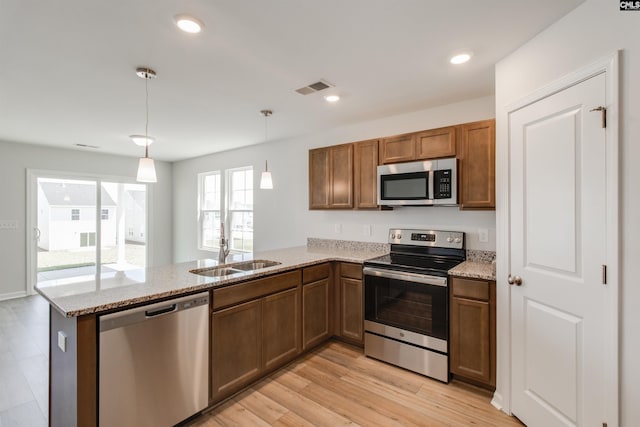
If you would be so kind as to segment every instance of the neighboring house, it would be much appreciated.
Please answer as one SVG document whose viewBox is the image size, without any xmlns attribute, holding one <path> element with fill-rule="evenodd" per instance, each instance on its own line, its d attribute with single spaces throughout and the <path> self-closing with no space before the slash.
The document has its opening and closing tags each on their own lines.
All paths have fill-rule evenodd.
<svg viewBox="0 0 640 427">
<path fill-rule="evenodd" d="M 146 191 L 144 190 L 126 189 L 124 193 L 126 198 L 125 203 L 126 208 L 125 219 L 125 229 L 126 231 L 125 238 L 127 242 L 133 242 L 142 244 L 146 243 L 146 225 L 145 221 L 146 215 Z"/>
<path fill-rule="evenodd" d="M 95 186 L 91 184 L 65 183 L 58 182 L 38 182 L 38 228 L 40 232 L 38 244 L 38 248 L 50 251 L 74 249 L 96 246 L 96 193 Z M 100 214 L 103 246 L 115 246 L 117 233 L 116 204 L 108 193 L 102 188 L 101 201 L 102 208 Z"/>
</svg>

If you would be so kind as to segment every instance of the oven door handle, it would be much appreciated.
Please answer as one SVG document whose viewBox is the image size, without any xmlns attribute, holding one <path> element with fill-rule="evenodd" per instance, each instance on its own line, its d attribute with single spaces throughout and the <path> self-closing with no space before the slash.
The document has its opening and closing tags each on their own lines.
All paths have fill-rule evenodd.
<svg viewBox="0 0 640 427">
<path fill-rule="evenodd" d="M 381 277 L 386 278 L 431 285 L 446 287 L 447 285 L 447 279 L 442 277 L 429 276 L 415 273 L 394 271 L 380 269 L 369 267 L 363 267 L 363 274 L 366 275 Z"/>
</svg>

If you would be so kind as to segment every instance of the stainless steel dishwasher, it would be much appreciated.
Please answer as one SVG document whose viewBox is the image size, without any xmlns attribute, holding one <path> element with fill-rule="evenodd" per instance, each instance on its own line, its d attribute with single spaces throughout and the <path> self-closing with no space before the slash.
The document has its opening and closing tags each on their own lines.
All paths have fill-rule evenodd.
<svg viewBox="0 0 640 427">
<path fill-rule="evenodd" d="M 99 427 L 154 426 L 172 426 L 207 407 L 209 386 L 209 292 L 192 295 L 110 314 L 99 317 Z"/>
</svg>

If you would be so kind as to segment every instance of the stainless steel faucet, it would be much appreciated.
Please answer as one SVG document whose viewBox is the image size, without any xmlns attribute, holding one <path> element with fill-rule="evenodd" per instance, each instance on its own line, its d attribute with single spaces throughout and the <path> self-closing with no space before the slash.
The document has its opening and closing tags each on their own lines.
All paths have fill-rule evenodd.
<svg viewBox="0 0 640 427">
<path fill-rule="evenodd" d="M 224 223 L 221 223 L 220 230 L 220 237 L 219 252 L 218 265 L 225 264 L 226 262 L 226 257 L 227 257 L 229 253 L 228 242 L 226 238 L 225 237 L 224 227 Z"/>
</svg>

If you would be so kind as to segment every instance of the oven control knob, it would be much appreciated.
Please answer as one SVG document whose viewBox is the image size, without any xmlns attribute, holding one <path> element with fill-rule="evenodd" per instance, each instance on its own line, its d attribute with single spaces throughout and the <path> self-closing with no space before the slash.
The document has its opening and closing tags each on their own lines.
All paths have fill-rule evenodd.
<svg viewBox="0 0 640 427">
<path fill-rule="evenodd" d="M 391 235 L 391 239 L 395 239 L 396 237 L 395 233 L 392 233 Z"/>
<path fill-rule="evenodd" d="M 461 242 L 461 238 L 457 237 L 454 239 L 455 244 L 456 243 L 460 243 Z"/>
<path fill-rule="evenodd" d="M 402 237 L 402 235 L 401 234 L 397 234 L 397 236 L 396 236 L 399 241 Z"/>
<path fill-rule="evenodd" d="M 452 243 L 454 239 L 451 237 L 447 237 L 446 241 L 449 243 Z"/>
</svg>

